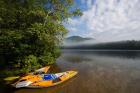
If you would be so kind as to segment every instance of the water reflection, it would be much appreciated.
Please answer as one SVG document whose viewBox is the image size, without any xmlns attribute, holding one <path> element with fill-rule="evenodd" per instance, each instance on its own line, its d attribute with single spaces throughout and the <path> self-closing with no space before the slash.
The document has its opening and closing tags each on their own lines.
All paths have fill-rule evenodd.
<svg viewBox="0 0 140 93">
<path fill-rule="evenodd" d="M 69 50 L 67 51 L 63 51 L 62 56 L 58 59 L 56 64 L 54 64 L 51 68 L 51 73 L 59 72 L 68 70 L 75 69 L 79 71 L 78 75 L 70 80 L 64 83 L 54 87 L 38 89 L 21 89 L 14 91 L 11 92 L 16 93 L 139 93 L 140 91 L 140 87 L 139 89 L 140 83 L 140 52 L 138 51 L 73 51 Z"/>
</svg>

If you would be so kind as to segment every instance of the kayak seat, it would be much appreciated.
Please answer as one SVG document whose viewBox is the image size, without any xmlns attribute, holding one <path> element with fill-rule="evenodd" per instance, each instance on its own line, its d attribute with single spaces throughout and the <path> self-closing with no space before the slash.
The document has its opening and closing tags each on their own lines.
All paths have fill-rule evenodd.
<svg viewBox="0 0 140 93">
<path fill-rule="evenodd" d="M 56 80 L 54 79 L 59 78 L 54 74 L 45 74 L 43 78 L 43 80 Z"/>
</svg>

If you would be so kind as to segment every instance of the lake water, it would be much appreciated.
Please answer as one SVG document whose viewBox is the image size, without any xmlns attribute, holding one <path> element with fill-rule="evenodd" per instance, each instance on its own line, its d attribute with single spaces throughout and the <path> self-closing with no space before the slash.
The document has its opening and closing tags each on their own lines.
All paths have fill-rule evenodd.
<svg viewBox="0 0 140 93">
<path fill-rule="evenodd" d="M 36 89 L 24 89 L 26 88 L 20 89 L 10 90 L 6 89 L 7 91 L 5 92 L 18 93 L 140 93 L 140 51 L 98 51 L 84 50 L 86 51 L 78 50 L 63 50 L 62 53 L 61 57 L 58 59 L 56 64 L 51 67 L 50 72 L 51 73 L 59 72 L 63 71 L 72 70 L 76 70 L 79 72 L 77 76 L 59 85 L 52 87 L 48 88 Z"/>
</svg>

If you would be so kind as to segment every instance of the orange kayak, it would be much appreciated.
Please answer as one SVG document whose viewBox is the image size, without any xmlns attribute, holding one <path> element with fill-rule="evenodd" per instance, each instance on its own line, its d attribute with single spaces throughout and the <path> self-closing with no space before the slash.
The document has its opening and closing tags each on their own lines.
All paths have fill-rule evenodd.
<svg viewBox="0 0 140 93">
<path fill-rule="evenodd" d="M 34 71 L 35 72 L 28 73 L 31 74 L 42 74 L 43 72 L 43 74 L 47 73 L 50 67 L 51 66 L 48 66 L 44 67 Z"/>
<path fill-rule="evenodd" d="M 53 74 L 45 74 L 31 75 L 24 77 L 17 82 L 14 87 L 19 88 L 23 87 L 34 88 L 40 88 L 54 86 L 59 84 L 71 78 L 77 74 L 79 72 L 75 71 L 67 71 L 65 72 Z"/>
<path fill-rule="evenodd" d="M 35 75 L 44 73 L 45 75 L 47 73 L 50 67 L 51 66 L 48 66 L 44 67 L 34 71 L 35 72 L 28 73 L 28 74 L 21 77 L 20 76 L 16 76 L 8 77 L 3 80 L 7 81 L 11 81 L 19 78 L 25 77 L 29 75 L 33 75 L 34 74 Z"/>
</svg>

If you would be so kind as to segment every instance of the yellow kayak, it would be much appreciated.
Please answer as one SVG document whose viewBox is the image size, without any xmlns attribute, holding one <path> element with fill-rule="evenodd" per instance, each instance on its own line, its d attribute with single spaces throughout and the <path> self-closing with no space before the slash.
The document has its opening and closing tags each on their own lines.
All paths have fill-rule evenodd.
<svg viewBox="0 0 140 93">
<path fill-rule="evenodd" d="M 45 73 L 43 74 L 47 73 L 50 67 L 51 66 L 48 66 L 44 67 L 34 71 L 35 72 L 28 73 L 31 74 L 40 74 Z"/>
<path fill-rule="evenodd" d="M 3 80 L 7 81 L 11 81 L 19 78 L 21 76 L 11 76 L 13 77 L 8 77 Z"/>
<path fill-rule="evenodd" d="M 17 82 L 15 83 L 14 87 L 19 88 L 23 87 L 34 88 L 40 88 L 54 86 L 59 84 L 71 78 L 77 74 L 79 72 L 75 71 L 67 71 L 65 72 L 53 74 L 46 74 L 34 75 L 30 75 L 22 78 Z"/>
<path fill-rule="evenodd" d="M 50 67 L 51 66 L 48 66 L 44 67 L 34 71 L 34 72 L 29 73 L 23 77 L 30 75 L 36 74 L 40 74 L 45 73 L 43 74 L 47 73 Z M 7 81 L 10 81 L 20 78 L 20 76 L 11 76 L 13 77 L 8 77 L 3 80 Z"/>
</svg>

